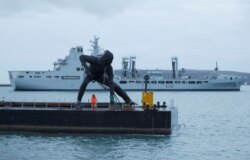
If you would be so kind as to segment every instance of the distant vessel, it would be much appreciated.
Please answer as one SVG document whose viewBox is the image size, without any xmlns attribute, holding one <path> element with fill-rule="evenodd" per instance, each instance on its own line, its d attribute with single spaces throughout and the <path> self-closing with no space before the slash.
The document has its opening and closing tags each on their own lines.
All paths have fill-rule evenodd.
<svg viewBox="0 0 250 160">
<path fill-rule="evenodd" d="M 9 78 L 12 86 L 14 90 L 46 91 L 57 91 L 78 90 L 81 84 L 84 77 L 84 69 L 81 65 L 79 60 L 79 56 L 83 54 L 83 48 L 80 46 L 71 49 L 69 55 L 63 59 L 59 59 L 54 63 L 54 67 L 53 71 L 9 71 Z M 234 76 L 230 75 L 223 75 L 218 73 L 218 66 L 216 65 L 215 71 L 210 75 L 204 78 L 191 79 L 190 77 L 183 77 L 178 69 L 178 58 L 173 56 L 172 61 L 172 74 L 171 78 L 164 78 L 163 73 L 159 71 L 152 70 L 148 70 L 145 74 L 151 75 L 150 76 L 148 87 L 149 90 L 160 91 L 239 91 L 241 86 L 245 83 L 245 77 Z M 114 80 L 117 83 L 125 90 L 130 91 L 139 91 L 144 90 L 145 82 L 143 78 L 144 76 L 136 70 L 136 57 L 124 57 L 122 60 L 122 74 L 115 75 Z M 98 44 L 99 37 L 94 37 L 94 41 L 90 41 L 92 44 L 91 56 L 92 55 L 96 56 L 102 52 Z M 103 88 L 97 83 L 92 82 L 87 86 L 87 90 L 103 90 Z"/>
</svg>

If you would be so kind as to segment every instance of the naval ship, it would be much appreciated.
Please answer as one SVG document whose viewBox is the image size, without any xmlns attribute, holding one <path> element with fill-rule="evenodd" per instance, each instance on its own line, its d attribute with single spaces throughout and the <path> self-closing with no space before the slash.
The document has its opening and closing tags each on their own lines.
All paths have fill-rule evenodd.
<svg viewBox="0 0 250 160">
<path fill-rule="evenodd" d="M 115 74 L 114 81 L 127 91 L 141 91 L 145 89 L 145 83 L 144 76 L 149 74 L 150 78 L 147 87 L 148 89 L 154 91 L 240 91 L 240 87 L 245 83 L 246 78 L 244 77 L 229 75 L 223 75 L 218 72 L 218 67 L 216 66 L 215 70 L 209 75 L 203 78 L 197 78 L 193 79 L 188 76 L 182 76 L 181 72 L 178 68 L 178 57 L 172 57 L 172 72 L 169 78 L 164 77 L 163 72 L 153 70 L 149 70 L 142 74 L 136 68 L 136 57 L 134 56 L 122 58 L 122 69 L 120 74 Z M 19 90 L 28 91 L 68 91 L 79 90 L 79 89 L 84 77 L 84 69 L 79 60 L 79 56 L 83 54 L 83 46 L 78 46 L 74 48 L 71 48 L 69 54 L 63 59 L 58 59 L 54 64 L 54 69 L 51 71 L 9 71 L 9 77 L 12 88 L 17 91 Z M 99 37 L 94 37 L 94 40 L 90 41 L 92 47 L 90 55 L 97 56 L 103 52 L 98 43 Z M 97 83 L 91 81 L 85 90 L 101 91 L 105 89 Z"/>
</svg>

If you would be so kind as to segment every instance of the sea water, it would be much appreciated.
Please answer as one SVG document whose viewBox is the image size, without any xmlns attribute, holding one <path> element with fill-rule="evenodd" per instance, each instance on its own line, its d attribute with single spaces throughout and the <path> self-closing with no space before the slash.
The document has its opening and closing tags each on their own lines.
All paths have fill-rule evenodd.
<svg viewBox="0 0 250 160">
<path fill-rule="evenodd" d="M 245 160 L 250 158 L 250 86 L 242 86 L 241 91 L 217 92 L 154 92 L 154 99 L 161 102 L 166 101 L 167 105 L 171 103 L 178 107 L 179 115 L 179 124 L 172 134 L 168 136 L 140 135 L 129 134 L 125 135 L 80 134 L 51 134 L 37 133 L 15 132 L 0 132 L 0 160 L 10 160 L 14 159 L 23 160 L 57 160 L 106 159 L 110 160 L 123 159 L 139 159 L 148 160 L 155 159 L 159 160 L 163 159 L 178 160 L 182 159 L 189 160 L 199 159 L 204 160 Z M 37 102 L 41 101 L 72 102 L 76 102 L 77 92 L 49 92 L 45 91 L 41 92 L 31 92 L 13 91 L 11 87 L 0 87 L 0 100 L 9 101 L 33 101 Z M 109 92 L 87 92 L 84 96 L 83 101 L 88 102 L 92 94 L 96 95 L 99 102 L 104 102 L 109 100 Z M 136 102 L 141 104 L 141 92 L 128 92 L 128 95 Z"/>
</svg>

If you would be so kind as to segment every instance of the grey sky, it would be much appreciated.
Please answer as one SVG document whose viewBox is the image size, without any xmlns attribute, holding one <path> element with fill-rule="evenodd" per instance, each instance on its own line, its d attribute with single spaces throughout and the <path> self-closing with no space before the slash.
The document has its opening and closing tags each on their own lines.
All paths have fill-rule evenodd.
<svg viewBox="0 0 250 160">
<path fill-rule="evenodd" d="M 121 68 L 121 57 L 133 55 L 137 57 L 137 68 L 150 69 L 170 69 L 170 58 L 173 56 L 178 56 L 180 63 L 180 67 L 191 69 L 213 69 L 217 60 L 221 70 L 230 70 L 246 72 L 250 72 L 249 62 L 250 58 L 250 17 L 250 1 L 246 0 L 136 0 L 76 0 L 72 1 L 68 0 L 0 0 L 0 75 L 1 73 L 0 83 L 9 83 L 7 70 L 47 70 L 53 68 L 53 63 L 56 59 L 65 57 L 71 47 L 83 45 L 85 54 L 89 54 L 88 50 L 90 47 L 89 41 L 95 34 L 100 37 L 100 44 L 103 48 L 108 49 L 115 54 L 114 68 Z"/>
</svg>

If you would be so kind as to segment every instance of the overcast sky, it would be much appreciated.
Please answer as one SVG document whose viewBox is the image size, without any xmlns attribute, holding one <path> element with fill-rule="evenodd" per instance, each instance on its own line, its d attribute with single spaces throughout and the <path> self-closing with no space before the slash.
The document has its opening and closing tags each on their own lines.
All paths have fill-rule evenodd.
<svg viewBox="0 0 250 160">
<path fill-rule="evenodd" d="M 171 69 L 171 57 L 176 56 L 179 58 L 179 67 L 189 69 L 213 69 L 217 60 L 220 70 L 228 70 L 246 72 L 250 72 L 250 0 L 0 0 L 0 83 L 9 83 L 8 74 L 8 70 L 48 70 L 53 68 L 53 62 L 60 58 L 64 58 L 68 53 L 70 48 L 80 45 L 84 47 L 84 53 L 89 54 L 90 45 L 89 41 L 95 35 L 100 37 L 100 44 L 102 48 L 107 49 L 114 53 L 115 58 L 113 64 L 114 68 L 121 69 L 121 58 L 125 56 L 137 56 L 137 62 L 136 67 L 139 69 Z"/>
</svg>

